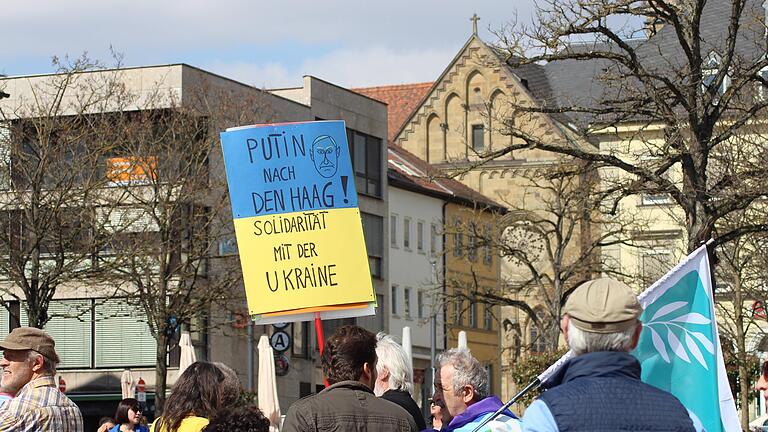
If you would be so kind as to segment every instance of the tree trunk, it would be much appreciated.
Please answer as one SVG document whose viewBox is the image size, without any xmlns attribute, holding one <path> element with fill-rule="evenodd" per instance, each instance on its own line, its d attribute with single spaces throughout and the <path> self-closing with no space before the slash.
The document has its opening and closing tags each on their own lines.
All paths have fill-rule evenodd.
<svg viewBox="0 0 768 432">
<path fill-rule="evenodd" d="M 751 391 L 747 366 L 746 338 L 744 328 L 743 297 L 741 279 L 740 275 L 735 274 L 734 282 L 734 321 L 736 333 L 736 354 L 738 367 L 739 385 L 739 396 L 741 419 L 740 418 L 742 430 L 748 430 L 749 426 L 749 397 Z"/>
<path fill-rule="evenodd" d="M 155 368 L 156 372 L 155 383 L 155 413 L 156 417 L 162 414 L 166 397 L 165 397 L 167 385 L 167 364 L 166 362 L 168 350 L 168 341 L 164 332 L 159 332 L 157 340 L 156 359 L 156 363 Z"/>
<path fill-rule="evenodd" d="M 689 254 L 701 246 L 713 236 L 713 225 L 711 222 L 711 216 L 707 214 L 703 205 L 698 202 L 694 204 L 693 209 L 688 209 L 686 212 L 686 216 L 688 227 L 688 236 L 687 253 Z"/>
</svg>

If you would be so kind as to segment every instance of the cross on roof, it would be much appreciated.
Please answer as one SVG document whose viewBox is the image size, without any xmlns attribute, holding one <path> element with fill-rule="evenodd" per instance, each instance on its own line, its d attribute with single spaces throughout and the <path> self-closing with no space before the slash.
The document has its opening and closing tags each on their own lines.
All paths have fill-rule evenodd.
<svg viewBox="0 0 768 432">
<path fill-rule="evenodd" d="M 473 22 L 473 35 L 477 36 L 478 32 L 477 27 L 477 21 L 481 19 L 480 18 L 476 13 L 469 19 Z"/>
</svg>

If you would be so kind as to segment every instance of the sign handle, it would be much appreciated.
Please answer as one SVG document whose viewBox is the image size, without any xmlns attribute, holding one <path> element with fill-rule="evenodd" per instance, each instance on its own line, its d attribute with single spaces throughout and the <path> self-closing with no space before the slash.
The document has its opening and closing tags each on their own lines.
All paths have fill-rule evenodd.
<svg viewBox="0 0 768 432">
<path fill-rule="evenodd" d="M 324 338 L 322 324 L 320 314 L 320 312 L 315 312 L 315 326 L 316 332 L 319 351 L 321 356 L 322 356 L 324 349 Z M 330 386 L 328 382 L 327 377 L 324 377 L 324 384 L 326 388 Z"/>
</svg>

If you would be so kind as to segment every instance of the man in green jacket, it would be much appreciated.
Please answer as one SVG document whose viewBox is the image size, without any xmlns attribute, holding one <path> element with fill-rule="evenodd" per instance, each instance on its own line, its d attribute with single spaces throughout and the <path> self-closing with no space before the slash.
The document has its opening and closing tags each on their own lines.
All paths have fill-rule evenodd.
<svg viewBox="0 0 768 432">
<path fill-rule="evenodd" d="M 419 431 L 411 415 L 401 407 L 389 401 L 376 397 L 372 391 L 376 378 L 376 350 L 377 340 L 374 334 L 358 326 L 343 326 L 331 337 L 326 341 L 321 360 L 323 371 L 330 385 L 318 394 L 306 397 L 293 404 L 289 409 L 282 428 L 283 432 L 340 430 L 351 431 L 372 431 L 415 432 Z"/>
</svg>

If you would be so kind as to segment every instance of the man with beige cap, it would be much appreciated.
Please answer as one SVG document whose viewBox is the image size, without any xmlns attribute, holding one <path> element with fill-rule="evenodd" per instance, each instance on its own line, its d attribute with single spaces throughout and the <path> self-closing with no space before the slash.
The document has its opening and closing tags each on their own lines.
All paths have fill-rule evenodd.
<svg viewBox="0 0 768 432">
<path fill-rule="evenodd" d="M 14 399 L 10 400 L 0 407 L 0 431 L 9 432 L 40 432 L 45 431 L 68 432 L 83 432 L 82 416 L 77 406 L 59 390 L 54 378 L 59 358 L 55 350 L 55 341 L 43 330 L 30 327 L 20 327 L 15 329 L 0 343 L 0 347 L 3 351 L 3 358 L 0 363 L 3 369 L 2 378 L 0 384 L 16 395 Z"/>
<path fill-rule="evenodd" d="M 572 291 L 563 309 L 561 329 L 574 356 L 541 385 L 546 391 L 528 407 L 523 418 L 524 431 L 557 431 L 564 430 L 587 431 L 615 431 L 624 430 L 647 431 L 696 431 L 687 409 L 672 395 L 640 381 L 640 364 L 629 352 L 637 346 L 642 327 L 639 318 L 643 310 L 632 290 L 624 283 L 608 278 L 601 278 L 584 283 Z"/>
</svg>

